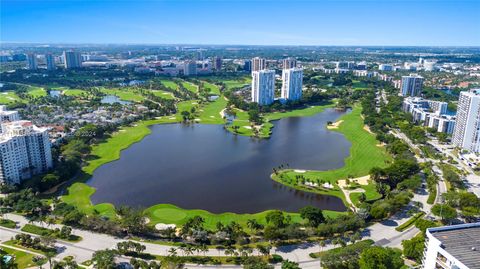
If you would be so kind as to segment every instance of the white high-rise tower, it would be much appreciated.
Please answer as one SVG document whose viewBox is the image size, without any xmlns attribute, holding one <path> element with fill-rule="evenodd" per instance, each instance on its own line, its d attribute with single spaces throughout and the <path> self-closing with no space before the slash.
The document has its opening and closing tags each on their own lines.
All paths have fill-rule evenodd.
<svg viewBox="0 0 480 269">
<path fill-rule="evenodd" d="M 282 73 L 282 83 L 281 98 L 294 101 L 300 100 L 302 96 L 303 78 L 303 70 L 300 68 L 292 68 L 288 69 L 284 69 Z"/>
<path fill-rule="evenodd" d="M 458 103 L 456 119 L 454 132 L 452 137 L 452 141 L 454 145 L 473 152 L 480 153 L 480 89 L 471 89 L 473 90 L 461 92 Z"/>
<path fill-rule="evenodd" d="M 252 102 L 256 102 L 260 105 L 268 105 L 274 102 L 275 77 L 275 71 L 271 70 L 261 70 L 259 71 L 254 71 L 252 74 Z"/>
</svg>

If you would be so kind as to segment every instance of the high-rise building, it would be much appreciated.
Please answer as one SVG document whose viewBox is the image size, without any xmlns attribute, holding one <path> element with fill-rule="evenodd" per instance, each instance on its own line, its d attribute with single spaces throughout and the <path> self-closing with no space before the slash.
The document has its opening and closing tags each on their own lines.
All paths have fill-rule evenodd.
<svg viewBox="0 0 480 269">
<path fill-rule="evenodd" d="M 49 53 L 50 54 L 46 54 L 45 57 L 47 70 L 54 70 L 56 69 L 55 60 L 54 56 L 53 55 Z"/>
<path fill-rule="evenodd" d="M 469 269 L 480 268 L 479 242 L 480 234 L 480 223 L 469 223 L 467 224 L 453 225 L 449 226 L 430 228 L 426 229 L 425 248 L 423 254 L 421 269 L 435 269 L 439 268 L 452 269 Z"/>
<path fill-rule="evenodd" d="M 222 58 L 217 56 L 213 58 L 213 67 L 216 71 L 220 71 L 222 67 Z"/>
<path fill-rule="evenodd" d="M 33 125 L 30 121 L 21 120 L 2 124 L 2 133 L 0 136 L 0 183 L 17 184 L 35 175 L 47 172 L 52 166 L 51 146 L 46 128 L 39 128 Z"/>
<path fill-rule="evenodd" d="M 288 69 L 284 69 L 282 73 L 282 82 L 281 97 L 287 100 L 295 101 L 300 100 L 302 96 L 303 78 L 303 70 L 300 68 L 292 68 Z"/>
<path fill-rule="evenodd" d="M 195 60 L 190 60 L 192 61 L 188 61 L 184 62 L 184 75 L 187 76 L 193 76 L 197 75 L 197 64 Z"/>
<path fill-rule="evenodd" d="M 244 65 L 243 67 L 244 71 L 248 71 L 248 72 L 252 71 L 252 61 L 248 59 L 244 60 Z"/>
<path fill-rule="evenodd" d="M 82 66 L 82 57 L 80 53 L 79 52 L 71 51 L 64 51 L 63 55 L 64 59 L 64 64 L 66 69 L 79 68 L 83 67 Z"/>
<path fill-rule="evenodd" d="M 471 89 L 473 90 L 461 92 L 460 95 L 457 107 L 457 114 L 454 132 L 452 138 L 452 143 L 456 146 L 469 151 L 480 153 L 480 89 Z"/>
<path fill-rule="evenodd" d="M 252 72 L 263 70 L 266 68 L 266 59 L 258 57 L 256 57 L 252 59 Z"/>
<path fill-rule="evenodd" d="M 295 58 L 290 57 L 288 58 L 283 59 L 282 64 L 283 69 L 288 69 L 295 68 L 297 63 Z"/>
<path fill-rule="evenodd" d="M 32 53 L 28 53 L 30 54 L 27 54 L 27 68 L 30 70 L 36 70 L 38 66 L 37 63 L 37 58 L 36 54 Z"/>
<path fill-rule="evenodd" d="M 256 102 L 260 105 L 268 105 L 274 102 L 275 77 L 275 71 L 271 70 L 261 70 L 259 71 L 253 71 L 252 74 L 252 102 Z"/>
<path fill-rule="evenodd" d="M 0 124 L 5 122 L 9 122 L 16 121 L 20 120 L 20 117 L 18 111 L 8 111 L 6 105 L 0 105 Z M 1 133 L 1 129 L 0 131 Z"/>
<path fill-rule="evenodd" d="M 401 92 L 403 96 L 417 96 L 421 92 L 423 83 L 423 77 L 413 74 L 408 75 L 410 76 L 402 76 L 401 87 Z"/>
</svg>

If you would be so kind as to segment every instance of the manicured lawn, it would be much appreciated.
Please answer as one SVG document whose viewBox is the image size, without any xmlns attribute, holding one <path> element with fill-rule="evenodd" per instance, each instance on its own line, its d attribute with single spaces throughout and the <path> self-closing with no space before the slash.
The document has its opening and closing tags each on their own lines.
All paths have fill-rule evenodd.
<svg viewBox="0 0 480 269">
<path fill-rule="evenodd" d="M 209 93 L 213 95 L 220 95 L 220 91 L 218 86 L 214 84 L 204 81 L 202 81 L 203 83 L 204 88 L 209 90 Z"/>
<path fill-rule="evenodd" d="M 0 226 L 8 228 L 13 229 L 16 227 L 16 223 L 14 221 L 7 219 L 0 219 Z"/>
<path fill-rule="evenodd" d="M 173 90 L 178 90 L 178 86 L 174 81 L 168 80 L 161 80 L 161 82 L 164 86 Z"/>
<path fill-rule="evenodd" d="M 152 90 L 151 92 L 156 96 L 161 98 L 170 100 L 174 99 L 174 97 L 172 93 L 166 91 L 158 90 Z"/>
<path fill-rule="evenodd" d="M 356 90 L 358 90 L 367 89 L 368 87 L 368 86 L 365 82 L 361 81 L 354 80 L 352 84 L 352 88 Z"/>
<path fill-rule="evenodd" d="M 22 100 L 15 92 L 11 91 L 7 91 L 5 92 L 0 92 L 0 104 L 7 104 L 12 103 L 16 101 L 17 101 L 21 102 Z"/>
<path fill-rule="evenodd" d="M 42 97 L 47 96 L 47 92 L 43 89 L 45 88 L 31 86 L 30 88 L 29 86 L 28 94 L 34 97 Z"/>
<path fill-rule="evenodd" d="M 34 255 L 30 254 L 26 252 L 2 246 L 0 246 L 0 254 L 5 255 L 10 255 L 15 256 L 15 261 L 17 265 L 17 268 L 21 269 L 25 268 L 34 267 L 35 265 L 32 260 L 34 256 Z"/>
<path fill-rule="evenodd" d="M 147 215 L 148 215 L 152 224 L 160 223 L 164 223 L 180 225 L 184 224 L 188 219 L 194 216 L 202 216 L 205 220 L 205 225 L 207 229 L 215 229 L 217 221 L 226 224 L 233 221 L 237 222 L 244 227 L 246 227 L 246 222 L 250 219 L 255 219 L 264 224 L 266 223 L 265 218 L 266 214 L 270 211 L 266 211 L 254 214 L 238 214 L 232 213 L 214 214 L 204 210 L 188 210 L 180 208 L 170 204 L 161 204 L 150 207 L 146 211 Z M 324 214 L 332 218 L 344 213 L 340 212 L 324 210 Z M 298 213 L 287 213 L 292 217 L 292 221 L 299 222 L 303 221 Z"/>
<path fill-rule="evenodd" d="M 67 241 L 76 242 L 80 241 L 82 238 L 76 235 L 70 235 L 69 239 L 64 239 L 57 237 L 55 233 L 54 235 L 54 230 L 34 225 L 30 224 L 27 224 L 20 229 L 23 231 L 29 233 L 36 234 L 41 236 L 45 236 L 50 235 L 58 239 L 67 240 Z"/>
<path fill-rule="evenodd" d="M 194 93 L 197 93 L 198 91 L 198 86 L 190 82 L 186 81 L 182 81 L 181 83 L 183 86 L 184 87 L 188 90 Z"/>
<path fill-rule="evenodd" d="M 144 97 L 141 95 L 136 93 L 132 90 L 128 89 L 110 89 L 102 88 L 101 91 L 106 94 L 108 95 L 112 95 L 117 96 L 122 100 L 127 101 L 141 102 L 140 101 L 144 100 Z"/>
<path fill-rule="evenodd" d="M 335 185 L 337 180 L 341 179 L 361 177 L 367 175 L 372 167 L 385 167 L 391 159 L 384 148 L 377 146 L 378 142 L 374 135 L 363 129 L 364 123 L 361 117 L 361 107 L 357 104 L 353 109 L 351 113 L 346 114 L 339 119 L 344 121 L 340 124 L 339 128 L 331 131 L 337 131 L 343 134 L 351 142 L 350 155 L 345 161 L 345 165 L 339 169 L 324 171 L 315 171 L 311 170 L 300 174 L 290 169 L 282 172 L 283 177 L 293 181 L 297 175 L 302 175 L 310 181 L 319 182 L 322 180 L 331 183 Z M 274 179 L 283 183 L 286 181 L 281 179 L 280 176 L 274 176 Z"/>
<path fill-rule="evenodd" d="M 365 190 L 366 200 L 369 201 L 373 201 L 378 199 L 381 198 L 381 194 L 379 194 L 376 190 L 376 185 L 374 182 L 370 181 L 368 185 L 362 185 L 359 187 Z M 353 203 L 358 206 L 360 204 L 359 202 L 359 198 L 361 195 L 361 193 L 351 193 L 350 196 L 350 198 Z"/>
<path fill-rule="evenodd" d="M 205 124 L 222 124 L 225 122 L 220 113 L 226 106 L 227 104 L 227 100 L 222 96 L 221 96 L 212 102 L 209 102 L 205 107 L 201 108 L 200 115 L 200 123 Z"/>
<path fill-rule="evenodd" d="M 239 88 L 245 87 L 243 86 L 248 85 L 251 83 L 251 79 L 247 79 L 247 78 L 243 80 L 223 80 L 220 82 L 222 82 L 226 85 L 224 86 L 228 89 Z"/>
<path fill-rule="evenodd" d="M 63 92 L 63 94 L 67 96 L 80 96 L 84 94 L 87 94 L 87 92 L 83 90 L 77 89 L 73 89 L 61 87 L 57 88 L 54 88 L 54 90 L 64 91 Z"/>
</svg>

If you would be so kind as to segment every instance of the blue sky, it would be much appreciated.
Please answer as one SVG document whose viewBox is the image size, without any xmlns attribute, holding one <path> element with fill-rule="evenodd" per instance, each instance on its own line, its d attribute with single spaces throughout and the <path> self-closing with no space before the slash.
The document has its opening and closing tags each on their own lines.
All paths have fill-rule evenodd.
<svg viewBox="0 0 480 269">
<path fill-rule="evenodd" d="M 418 0 L 390 1 L 386 0 L 328 1 L 296 1 L 252 0 L 248 1 L 234 0 L 169 0 L 147 1 L 81 0 L 8 1 L 0 0 L 0 41 L 5 42 L 92 43 L 142 43 L 165 44 L 241 44 L 264 45 L 406 45 L 435 46 L 480 46 L 480 0 L 462 0 L 450 1 Z"/>
</svg>

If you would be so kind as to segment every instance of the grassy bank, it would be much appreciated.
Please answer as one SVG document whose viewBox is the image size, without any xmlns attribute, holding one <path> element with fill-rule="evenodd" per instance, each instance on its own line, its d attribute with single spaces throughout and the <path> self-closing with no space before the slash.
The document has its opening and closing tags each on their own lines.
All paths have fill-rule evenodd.
<svg viewBox="0 0 480 269">
<path fill-rule="evenodd" d="M 364 129 L 364 123 L 361 114 L 362 108 L 358 105 L 353 108 L 352 112 L 344 115 L 339 119 L 343 121 L 337 129 L 331 129 L 342 133 L 351 143 L 350 156 L 345 159 L 345 164 L 342 168 L 324 171 L 318 171 L 310 170 L 303 173 L 299 173 L 292 169 L 284 170 L 277 175 L 273 175 L 272 178 L 279 182 L 293 187 L 299 189 L 337 196 L 345 200 L 343 193 L 339 189 L 336 183 L 338 179 L 354 178 L 367 175 L 372 167 L 385 167 L 391 158 L 383 147 L 379 147 L 375 136 Z M 303 176 L 307 181 L 319 183 L 328 182 L 334 185 L 334 189 L 311 188 L 298 184 L 297 176 Z"/>
</svg>

